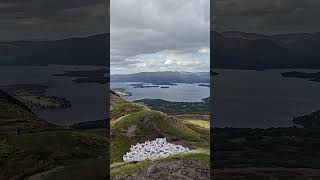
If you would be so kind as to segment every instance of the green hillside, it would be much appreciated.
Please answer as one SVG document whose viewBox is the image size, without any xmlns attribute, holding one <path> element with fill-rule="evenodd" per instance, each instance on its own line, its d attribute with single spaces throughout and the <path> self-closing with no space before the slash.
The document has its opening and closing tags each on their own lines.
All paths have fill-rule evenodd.
<svg viewBox="0 0 320 180">
<path fill-rule="evenodd" d="M 110 91 L 110 117 L 111 121 L 113 121 L 121 117 L 134 112 L 138 112 L 143 110 L 147 110 L 150 109 L 143 105 L 135 103 L 133 103 L 123 100 L 119 95 L 112 91 Z"/>
<path fill-rule="evenodd" d="M 160 160 L 145 161 L 137 163 L 124 163 L 122 158 L 130 149 L 131 145 L 135 145 L 137 143 L 144 143 L 142 142 L 153 140 L 159 137 L 165 137 L 169 142 L 187 147 L 197 152 L 197 155 L 180 157 L 179 158 L 183 160 L 190 158 L 200 162 L 204 161 L 208 163 L 198 168 L 206 169 L 209 165 L 209 138 L 210 136 L 209 129 L 186 120 L 179 119 L 159 111 L 152 110 L 142 105 L 125 101 L 118 96 L 111 95 L 111 119 L 110 123 L 111 127 L 110 137 L 111 143 L 110 149 L 111 173 L 112 177 L 122 178 L 126 179 L 134 173 L 142 171 L 151 163 L 157 163 L 160 167 L 162 163 L 168 163 L 167 158 Z M 139 178 L 145 177 L 143 172 L 138 175 Z"/>
<path fill-rule="evenodd" d="M 75 131 L 65 127 L 55 125 L 47 122 L 39 118 L 28 108 L 22 103 L 4 92 L 0 90 L 0 164 L 0 179 L 70 179 L 70 177 L 77 179 L 86 179 L 91 175 L 95 174 L 98 179 L 104 179 L 107 175 L 107 141 L 106 137 L 92 134 Z"/>
<path fill-rule="evenodd" d="M 117 162 L 121 161 L 124 154 L 130 150 L 130 146 L 135 144 L 144 142 L 149 140 L 153 140 L 158 137 L 166 137 L 170 141 L 174 143 L 179 143 L 182 145 L 195 149 L 199 147 L 208 147 L 209 141 L 209 132 L 201 129 L 201 127 L 188 125 L 180 120 L 174 118 L 163 113 L 156 111 L 151 110 L 147 111 L 142 111 L 130 114 L 120 120 L 116 123 L 111 125 L 111 162 Z"/>
</svg>

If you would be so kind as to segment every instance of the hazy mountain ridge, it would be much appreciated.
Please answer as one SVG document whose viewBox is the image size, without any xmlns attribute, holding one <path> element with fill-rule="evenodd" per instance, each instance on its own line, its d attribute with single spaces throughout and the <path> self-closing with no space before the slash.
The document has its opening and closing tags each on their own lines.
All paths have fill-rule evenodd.
<svg viewBox="0 0 320 180">
<path fill-rule="evenodd" d="M 24 41 L 4 42 L 0 42 L 0 65 L 33 65 L 35 66 L 40 65 L 56 64 L 67 65 L 71 65 L 75 64 L 80 65 L 106 65 L 106 61 L 109 57 L 109 34 L 100 34 L 96 35 L 85 37 L 62 39 L 63 40 L 33 41 Z"/>
<path fill-rule="evenodd" d="M 320 82 L 320 72 L 310 73 L 306 72 L 292 71 L 291 72 L 287 72 L 283 73 L 282 74 L 283 77 L 300 78 L 310 80 L 308 81 Z"/>
<path fill-rule="evenodd" d="M 290 68 L 320 68 L 320 63 L 318 60 L 320 56 L 320 52 L 317 47 L 320 45 L 320 33 L 295 33 L 267 35 L 256 33 L 250 33 L 234 31 L 219 32 L 211 31 L 211 52 L 212 62 L 215 68 L 250 69 Z M 70 65 L 74 64 L 87 65 L 105 65 L 110 56 L 108 52 L 109 47 L 110 34 L 100 34 L 92 36 L 49 41 L 26 41 L 0 42 L 0 65 L 42 65 L 55 64 Z"/>
<path fill-rule="evenodd" d="M 317 48 L 320 44 L 320 33 L 296 33 L 288 34 L 268 35 L 253 33 L 247 33 L 234 31 L 230 32 L 222 32 L 222 33 L 211 31 L 212 38 L 211 39 L 212 47 L 211 54 L 212 62 L 216 68 L 245 69 L 268 69 L 291 68 L 320 68 L 320 63 L 318 60 L 320 57 L 320 53 Z"/>
<path fill-rule="evenodd" d="M 251 40 L 265 39 L 272 40 L 277 43 L 287 44 L 293 42 L 302 40 L 310 38 L 317 33 L 296 33 L 280 34 L 268 35 L 256 33 L 252 33 L 236 31 L 225 31 L 225 32 L 218 33 L 220 32 L 214 32 L 221 34 L 221 36 L 225 37 L 226 38 L 240 38 L 244 39 Z"/>
<path fill-rule="evenodd" d="M 170 71 L 164 71 L 162 72 L 144 72 L 132 74 L 119 74 L 111 75 L 111 82 L 135 82 L 154 83 L 158 84 L 173 83 L 209 83 L 210 81 L 210 76 L 209 72 L 191 73 L 184 72 Z"/>
</svg>

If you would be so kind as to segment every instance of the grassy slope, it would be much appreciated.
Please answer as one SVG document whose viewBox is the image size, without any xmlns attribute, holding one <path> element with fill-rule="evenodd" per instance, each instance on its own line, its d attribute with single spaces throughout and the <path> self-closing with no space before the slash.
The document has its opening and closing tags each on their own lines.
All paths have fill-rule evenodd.
<svg viewBox="0 0 320 180">
<path fill-rule="evenodd" d="M 104 165 L 101 163 L 97 164 L 95 168 L 91 168 L 84 169 L 80 166 L 75 166 L 76 164 L 80 164 L 88 161 L 91 162 L 101 162 L 102 159 L 105 163 L 107 159 L 106 151 L 107 147 L 107 143 L 105 137 L 93 135 L 72 131 L 44 131 L 46 132 L 31 133 L 18 136 L 9 140 L 6 145 L 11 147 L 11 153 L 1 159 L 1 162 L 7 170 L 2 171 L 1 177 L 14 177 L 17 179 L 24 178 L 58 167 L 62 167 L 61 170 L 69 169 L 73 169 L 73 174 L 78 173 L 79 177 L 85 174 L 89 174 L 93 172 L 98 174 L 102 174 L 106 175 L 106 172 L 102 171 L 98 172 L 99 167 L 106 169 L 106 162 Z M 48 174 L 53 178 L 56 176 Z M 58 174 L 60 178 L 63 175 Z M 67 178 L 69 175 L 65 174 Z"/>
<path fill-rule="evenodd" d="M 42 179 L 45 180 L 59 180 L 68 179 L 85 180 L 92 179 L 97 180 L 101 180 L 106 178 L 107 176 L 107 172 L 108 166 L 107 168 L 106 162 L 107 162 L 105 158 L 101 158 L 97 159 L 86 159 L 75 161 L 64 167 L 56 171 L 51 173 Z"/>
<path fill-rule="evenodd" d="M 111 124 L 111 149 L 110 160 L 112 165 L 111 172 L 111 176 L 122 176 L 127 175 L 147 165 L 151 161 L 147 161 L 136 163 L 123 163 L 122 158 L 123 155 L 130 150 L 130 146 L 135 144 L 144 142 L 148 140 L 153 140 L 158 137 L 166 137 L 169 141 L 182 143 L 184 145 L 195 149 L 202 148 L 209 149 L 209 128 L 200 126 L 192 122 L 184 121 L 173 117 L 161 112 L 151 110 L 143 106 L 122 100 L 120 97 L 111 95 L 111 119 L 115 122 Z M 200 152 L 183 155 L 184 158 L 193 158 L 203 160 L 208 164 L 210 158 L 207 150 L 204 152 Z M 128 136 L 128 129 L 135 129 L 134 133 Z M 122 113 L 113 113 L 113 111 L 118 112 Z M 181 154 L 176 156 L 182 156 Z M 122 117 L 120 120 L 119 117 Z"/>
<path fill-rule="evenodd" d="M 208 142 L 209 138 L 209 132 L 199 127 L 192 125 L 187 124 L 183 122 L 165 114 L 157 111 L 147 110 L 149 111 L 142 111 L 130 114 L 115 124 L 111 125 L 111 162 L 117 162 L 122 161 L 122 156 L 130 150 L 130 146 L 135 144 L 144 142 L 148 140 L 153 140 L 158 137 L 165 137 L 172 141 L 183 141 L 186 146 L 191 146 L 196 147 L 201 144 Z M 134 126 L 136 129 L 135 133 L 133 137 L 126 136 L 125 131 L 129 128 Z"/>
<path fill-rule="evenodd" d="M 113 121 L 120 117 L 128 114 L 145 110 L 147 110 L 147 108 L 145 106 L 138 104 L 126 102 L 120 102 L 120 103 L 113 107 L 113 109 L 111 111 L 111 121 Z"/>
<path fill-rule="evenodd" d="M 173 115 L 182 114 L 187 114 L 191 112 L 194 114 L 208 115 L 210 114 L 209 109 L 209 102 L 208 98 L 206 98 L 201 102 L 172 102 L 160 99 L 145 99 L 134 101 L 134 102 L 142 104 L 147 106 L 154 110 L 156 110 Z"/>
<path fill-rule="evenodd" d="M 214 155 L 215 169 L 216 171 L 215 176 L 217 180 L 238 179 L 240 180 L 253 179 L 320 179 L 320 152 L 320 131 L 316 129 L 312 129 L 289 127 L 287 128 L 251 129 L 239 128 L 218 128 L 212 129 L 215 137 Z"/>
<path fill-rule="evenodd" d="M 23 104 L 6 93 L 0 90 L 0 175 L 0 179 L 24 179 L 46 171 L 50 178 L 55 178 L 55 173 L 58 179 L 66 179 L 70 176 L 65 173 L 57 173 L 60 172 L 73 171 L 74 177 L 83 177 L 87 174 L 99 174 L 105 176 L 107 173 L 107 164 L 101 161 L 107 162 L 107 140 L 105 137 L 91 134 L 72 131 L 60 126 L 54 125 L 40 119 L 32 113 L 30 109 Z M 84 168 L 84 165 L 90 161 L 92 165 L 97 161 L 95 168 Z M 58 167 L 60 171 L 52 171 Z M 18 129 L 20 129 L 20 134 L 18 135 Z"/>
<path fill-rule="evenodd" d="M 143 105 L 135 103 L 132 103 L 124 100 L 117 94 L 112 91 L 110 91 L 110 117 L 111 121 L 114 121 L 119 118 L 123 116 L 127 115 L 131 113 L 138 112 L 143 110 L 147 110 L 150 109 Z"/>
<path fill-rule="evenodd" d="M 215 169 L 214 172 L 214 180 L 255 180 L 259 179 L 264 180 L 271 180 L 275 179 L 280 180 L 315 180 L 320 179 L 320 171 L 316 169 L 294 168 L 284 168 L 274 167 L 260 168 L 253 167 L 249 168 L 237 168 L 219 169 Z"/>
</svg>

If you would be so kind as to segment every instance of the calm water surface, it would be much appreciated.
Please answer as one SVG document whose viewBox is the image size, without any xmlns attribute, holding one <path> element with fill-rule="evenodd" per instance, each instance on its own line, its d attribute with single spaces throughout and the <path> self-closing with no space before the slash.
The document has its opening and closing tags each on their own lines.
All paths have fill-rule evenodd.
<svg viewBox="0 0 320 180">
<path fill-rule="evenodd" d="M 312 82 L 305 79 L 282 77 L 281 73 L 290 71 L 294 71 L 285 69 L 277 70 L 254 71 L 242 70 L 226 70 L 219 69 L 214 70 L 220 74 L 213 77 L 212 80 L 213 86 L 212 93 L 214 100 L 213 110 L 214 112 L 214 125 L 221 127 L 229 126 L 234 127 L 256 127 L 263 128 L 272 127 L 293 126 L 292 118 L 300 115 L 307 114 L 320 109 L 320 82 Z M 317 70 L 302 70 L 297 69 L 298 71 L 311 72 L 317 72 Z"/>
<path fill-rule="evenodd" d="M 293 126 L 292 118 L 300 115 L 307 114 L 320 109 L 320 82 L 313 82 L 302 79 L 281 77 L 281 73 L 291 71 L 286 69 L 278 70 L 253 71 L 247 70 L 231 70 L 215 69 L 220 74 L 212 78 L 213 85 L 212 92 L 214 103 L 213 107 L 214 113 L 213 117 L 215 126 L 223 127 L 227 126 L 238 127 L 259 127 L 261 128 L 274 127 Z M 73 78 L 67 77 L 56 77 L 51 75 L 70 70 L 88 70 L 99 69 L 102 67 L 88 66 L 61 66 L 53 65 L 39 67 L 29 66 L 0 66 L 0 85 L 27 84 L 44 84 L 49 86 L 47 94 L 55 96 L 64 97 L 70 100 L 73 106 L 68 109 L 45 110 L 35 111 L 39 116 L 58 124 L 68 125 L 77 122 L 96 120 L 105 118 L 106 112 L 106 89 L 105 85 L 90 83 L 79 84 L 72 81 Z M 124 98 L 131 101 L 145 98 L 184 102 L 198 101 L 211 95 L 208 87 L 202 87 L 197 84 L 178 84 L 167 89 L 157 88 L 133 88 L 129 83 L 111 83 L 111 88 L 124 88 L 134 95 Z M 299 70 L 307 72 L 316 71 L 318 70 Z"/>
<path fill-rule="evenodd" d="M 161 99 L 169 101 L 180 102 L 198 102 L 202 101 L 203 98 L 206 98 L 210 96 L 210 88 L 208 87 L 200 86 L 197 83 L 193 84 L 177 83 L 179 84 L 172 86 L 168 85 L 164 85 L 162 86 L 167 86 L 171 88 L 160 88 L 161 86 L 157 87 L 141 88 L 135 88 L 130 84 L 135 84 L 140 82 L 112 82 L 110 86 L 112 88 L 110 89 L 117 88 L 123 88 L 127 91 L 132 93 L 132 96 L 126 96 L 123 98 L 130 101 L 147 98 L 150 99 Z M 144 85 L 152 85 L 147 83 Z"/>
<path fill-rule="evenodd" d="M 72 107 L 67 109 L 59 109 L 41 110 L 33 111 L 39 116 L 53 123 L 64 125 L 69 125 L 78 122 L 89 121 L 103 119 L 106 117 L 106 86 L 104 85 L 93 83 L 85 83 L 81 84 L 73 82 L 71 77 L 51 76 L 56 73 L 63 73 L 64 71 L 81 70 L 89 70 L 100 69 L 103 67 L 91 66 L 79 66 L 51 65 L 49 66 L 0 66 L 0 85 L 29 84 L 43 84 L 49 87 L 46 95 L 64 97 L 71 101 Z"/>
</svg>

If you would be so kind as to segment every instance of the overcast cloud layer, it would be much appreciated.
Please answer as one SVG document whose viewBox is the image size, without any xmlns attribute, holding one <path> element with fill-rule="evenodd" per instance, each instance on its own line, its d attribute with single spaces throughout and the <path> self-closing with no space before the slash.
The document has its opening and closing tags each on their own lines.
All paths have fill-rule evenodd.
<svg viewBox="0 0 320 180">
<path fill-rule="evenodd" d="M 320 23 L 317 22 L 320 17 L 320 0 L 245 0 L 213 0 L 211 5 L 211 10 L 213 17 L 211 20 L 211 29 L 218 31 L 239 31 L 272 34 L 286 33 L 307 32 L 320 32 Z"/>
<path fill-rule="evenodd" d="M 80 36 L 84 36 L 102 33 L 106 33 L 109 28 L 109 23 L 108 0 L 28 0 L 0 0 L 0 41 L 50 39 L 59 39 Z"/>
<path fill-rule="evenodd" d="M 209 71 L 209 58 L 210 48 L 209 50 L 210 36 L 209 32 L 210 26 L 210 0 L 117 0 L 111 2 L 111 69 L 112 74 L 170 70 L 177 71 Z"/>
</svg>

